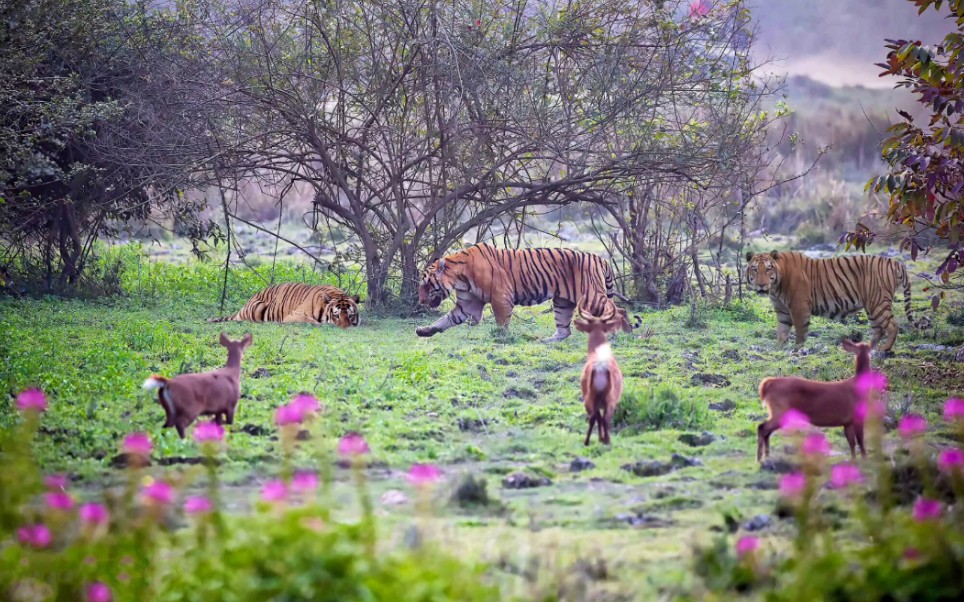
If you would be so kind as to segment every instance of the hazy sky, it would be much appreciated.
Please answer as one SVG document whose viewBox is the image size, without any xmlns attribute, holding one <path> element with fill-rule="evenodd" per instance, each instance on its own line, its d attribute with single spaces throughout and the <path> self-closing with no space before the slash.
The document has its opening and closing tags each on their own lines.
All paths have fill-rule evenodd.
<svg viewBox="0 0 964 602">
<path fill-rule="evenodd" d="M 938 12 L 931 9 L 918 17 L 916 7 L 907 0 L 753 0 L 752 10 L 760 33 L 755 47 L 758 58 L 776 58 L 773 71 L 803 74 L 832 85 L 862 85 L 870 87 L 893 87 L 894 78 L 878 78 L 879 68 L 872 63 L 883 61 L 886 55 L 884 38 L 918 39 L 927 44 L 937 43 L 954 28 L 954 23 L 944 18 L 947 9 Z"/>
</svg>

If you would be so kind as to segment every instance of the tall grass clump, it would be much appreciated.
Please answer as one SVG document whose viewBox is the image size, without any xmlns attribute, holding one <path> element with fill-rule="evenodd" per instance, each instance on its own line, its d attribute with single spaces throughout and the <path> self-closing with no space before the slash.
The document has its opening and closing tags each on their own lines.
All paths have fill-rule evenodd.
<svg viewBox="0 0 964 602">
<path fill-rule="evenodd" d="M 706 406 L 688 397 L 681 397 L 673 388 L 663 386 L 646 389 L 632 388 L 625 391 L 614 415 L 614 424 L 616 428 L 629 434 L 635 434 L 647 431 L 666 429 L 691 430 L 707 429 L 712 426 L 712 418 Z"/>
</svg>

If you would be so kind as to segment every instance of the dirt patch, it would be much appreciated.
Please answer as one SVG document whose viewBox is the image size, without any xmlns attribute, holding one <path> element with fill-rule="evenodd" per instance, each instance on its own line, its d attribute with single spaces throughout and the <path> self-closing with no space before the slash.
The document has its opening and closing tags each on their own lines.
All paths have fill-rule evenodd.
<svg viewBox="0 0 964 602">
<path fill-rule="evenodd" d="M 534 399 L 536 398 L 538 394 L 535 390 L 529 389 L 521 389 L 514 387 L 509 387 L 504 391 L 503 396 L 508 399 L 509 398 Z"/>
<path fill-rule="evenodd" d="M 526 474 L 527 473 L 517 472 L 510 475 L 501 481 L 503 487 L 509 489 L 527 489 L 548 486 L 552 484 L 551 480 L 546 477 Z"/>
<path fill-rule="evenodd" d="M 691 376 L 691 381 L 694 386 L 699 386 L 719 388 L 727 387 L 731 384 L 729 379 L 722 375 L 706 373 L 698 373 Z"/>
<path fill-rule="evenodd" d="M 736 405 L 733 401 L 725 398 L 722 402 L 714 403 L 710 403 L 708 408 L 713 411 L 725 412 L 729 412 L 735 409 Z"/>
<path fill-rule="evenodd" d="M 691 447 L 701 447 L 706 446 L 717 440 L 716 436 L 704 430 L 701 434 L 689 433 L 680 434 L 677 439 L 681 442 Z"/>
</svg>

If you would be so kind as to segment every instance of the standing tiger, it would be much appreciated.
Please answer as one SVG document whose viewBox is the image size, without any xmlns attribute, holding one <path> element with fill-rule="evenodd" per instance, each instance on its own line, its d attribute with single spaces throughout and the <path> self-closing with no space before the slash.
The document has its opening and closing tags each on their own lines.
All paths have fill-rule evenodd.
<svg viewBox="0 0 964 602">
<path fill-rule="evenodd" d="M 480 321 L 485 303 L 491 303 L 497 325 L 507 328 L 514 305 L 532 306 L 552 299 L 555 317 L 556 333 L 545 342 L 561 341 L 571 335 L 570 326 L 576 302 L 582 299 L 589 312 L 598 315 L 616 294 L 613 270 L 604 259 L 596 255 L 567 249 L 539 248 L 520 250 L 507 250 L 480 243 L 434 261 L 426 269 L 419 287 L 419 304 L 436 309 L 454 290 L 457 298 L 455 308 L 431 325 L 417 328 L 416 335 L 428 337 L 465 322 L 475 325 Z M 624 309 L 616 309 L 623 317 L 623 329 L 628 332 L 632 330 Z"/>
<path fill-rule="evenodd" d="M 257 293 L 232 317 L 210 320 L 214 322 L 232 321 L 275 322 L 291 323 L 302 322 L 317 324 L 333 324 L 342 328 L 359 325 L 358 295 L 351 296 L 336 287 L 325 285 L 309 285 L 298 283 L 282 283 L 265 288 Z"/>
<path fill-rule="evenodd" d="M 788 341 L 791 325 L 795 328 L 797 346 L 806 340 L 811 315 L 834 318 L 842 318 L 865 308 L 873 328 L 872 346 L 885 339 L 879 350 L 887 352 L 893 347 L 899 328 L 891 306 L 898 284 L 903 287 L 906 316 L 911 320 L 910 283 L 906 268 L 902 263 L 888 258 L 867 255 L 838 257 L 826 259 L 811 259 L 800 253 L 771 251 L 768 255 L 747 253 L 746 277 L 749 288 L 761 294 L 768 294 L 778 318 L 777 339 L 781 345 Z"/>
</svg>

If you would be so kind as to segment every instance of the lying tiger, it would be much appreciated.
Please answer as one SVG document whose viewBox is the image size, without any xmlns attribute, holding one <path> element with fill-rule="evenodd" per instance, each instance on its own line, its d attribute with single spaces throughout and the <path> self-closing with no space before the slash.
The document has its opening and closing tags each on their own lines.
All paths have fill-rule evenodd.
<svg viewBox="0 0 964 602">
<path fill-rule="evenodd" d="M 477 324 L 481 319 L 484 306 L 490 302 L 497 324 L 507 329 L 513 307 L 517 305 L 532 306 L 552 299 L 555 318 L 556 333 L 545 342 L 561 341 L 570 336 L 572 316 L 578 300 L 585 298 L 587 310 L 594 315 L 601 315 L 605 306 L 614 304 L 612 299 L 616 294 L 613 270 L 604 259 L 596 255 L 567 249 L 539 248 L 520 250 L 507 250 L 480 243 L 434 261 L 426 269 L 419 287 L 419 304 L 436 309 L 454 290 L 457 298 L 455 308 L 431 325 L 418 328 L 416 334 L 422 337 L 429 337 L 463 323 Z M 624 309 L 616 308 L 622 317 L 622 329 L 627 332 L 633 331 Z"/>
<path fill-rule="evenodd" d="M 811 259 L 800 253 L 774 251 L 768 254 L 747 254 L 746 278 L 749 288 L 761 294 L 768 294 L 778 318 L 777 339 L 782 346 L 788 339 L 791 325 L 795 328 L 797 346 L 806 340 L 811 315 L 833 318 L 842 318 L 865 308 L 873 329 L 871 345 L 875 346 L 884 338 L 880 350 L 886 353 L 892 348 L 899 330 L 892 306 L 897 286 L 903 286 L 905 314 L 911 321 L 910 284 L 906 268 L 902 263 L 888 258 L 866 255 L 848 256 L 825 259 Z"/>
<path fill-rule="evenodd" d="M 239 321 L 296 323 L 300 322 L 316 324 L 333 324 L 343 329 L 353 326 L 358 326 L 360 322 L 358 305 L 361 297 L 354 295 L 348 295 L 340 289 L 326 285 L 309 285 L 298 283 L 282 283 L 265 288 L 257 293 L 232 317 L 214 319 L 210 322 Z"/>
</svg>

